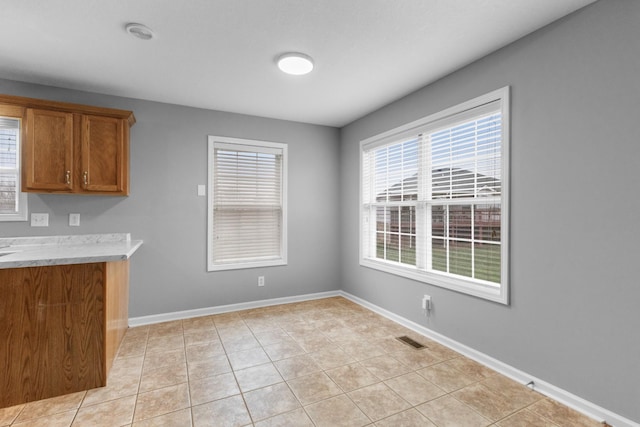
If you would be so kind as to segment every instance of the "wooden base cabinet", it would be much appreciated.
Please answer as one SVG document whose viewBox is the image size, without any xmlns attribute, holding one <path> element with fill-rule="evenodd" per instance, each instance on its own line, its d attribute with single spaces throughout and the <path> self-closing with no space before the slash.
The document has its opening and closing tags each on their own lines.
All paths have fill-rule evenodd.
<svg viewBox="0 0 640 427">
<path fill-rule="evenodd" d="M 104 386 L 118 348 L 126 330 L 128 317 L 129 261 L 0 269 L 0 408 L 89 389 Z"/>
</svg>

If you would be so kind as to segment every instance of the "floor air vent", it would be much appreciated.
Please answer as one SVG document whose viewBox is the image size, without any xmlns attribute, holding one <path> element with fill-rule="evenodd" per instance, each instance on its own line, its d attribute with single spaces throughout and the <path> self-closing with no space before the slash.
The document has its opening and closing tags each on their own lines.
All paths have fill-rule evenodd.
<svg viewBox="0 0 640 427">
<path fill-rule="evenodd" d="M 396 338 L 398 340 L 414 348 L 415 349 L 421 349 L 426 348 L 424 345 L 418 342 L 407 336 L 401 336 Z"/>
</svg>

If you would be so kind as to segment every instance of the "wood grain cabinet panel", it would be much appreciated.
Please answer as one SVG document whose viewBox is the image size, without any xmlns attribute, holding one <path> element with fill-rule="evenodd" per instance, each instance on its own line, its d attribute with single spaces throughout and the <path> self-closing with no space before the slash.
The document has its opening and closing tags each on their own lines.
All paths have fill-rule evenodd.
<svg viewBox="0 0 640 427">
<path fill-rule="evenodd" d="M 125 120 L 108 117 L 89 115 L 82 115 L 82 145 L 81 149 L 82 165 L 82 186 L 84 191 L 128 194 L 128 180 L 124 173 L 128 170 L 128 127 Z"/>
<path fill-rule="evenodd" d="M 5 95 L 0 95 L 0 104 L 25 108 L 26 113 L 24 129 L 22 159 L 23 191 L 28 192 L 53 193 L 64 193 L 125 196 L 129 194 L 129 129 L 135 122 L 135 117 L 131 111 L 112 109 Z"/>
<path fill-rule="evenodd" d="M 128 327 L 129 280 L 129 261 L 124 261 L 120 262 L 112 262 L 106 263 L 106 276 L 108 280 L 106 290 L 106 304 L 105 313 L 106 317 L 105 332 L 105 351 L 106 369 L 107 375 L 112 365 L 125 334 Z"/>
<path fill-rule="evenodd" d="M 74 170 L 73 159 L 73 114 L 57 111 L 34 109 L 29 108 L 27 112 L 26 124 L 27 130 L 23 149 L 25 176 L 24 184 L 26 190 L 72 191 L 72 174 Z"/>
<path fill-rule="evenodd" d="M 0 269 L 0 403 L 0 408 L 98 387 L 105 386 L 108 373 L 127 326 L 128 308 L 128 261 L 117 262 Z"/>
</svg>

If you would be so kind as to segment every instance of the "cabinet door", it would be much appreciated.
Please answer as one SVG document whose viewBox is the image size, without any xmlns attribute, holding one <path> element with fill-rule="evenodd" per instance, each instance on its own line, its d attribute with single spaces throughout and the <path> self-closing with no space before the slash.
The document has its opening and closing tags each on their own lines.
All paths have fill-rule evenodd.
<svg viewBox="0 0 640 427">
<path fill-rule="evenodd" d="M 105 345 L 105 263 L 48 266 L 8 269 L 0 269 L 0 363 L 3 372 L 0 376 L 0 408 L 98 387 L 106 386 Z"/>
<path fill-rule="evenodd" d="M 113 193 L 123 195 L 128 194 L 128 162 L 126 142 L 129 136 L 124 133 L 129 131 L 124 120 L 115 118 L 90 115 L 82 115 L 82 166 L 81 177 L 83 191 L 88 192 Z"/>
<path fill-rule="evenodd" d="M 23 165 L 23 187 L 25 191 L 34 190 L 57 191 L 70 191 L 72 187 L 73 163 L 73 114 L 55 111 L 32 109 L 27 109 L 27 126 L 26 139 L 23 151 L 24 160 Z"/>
</svg>

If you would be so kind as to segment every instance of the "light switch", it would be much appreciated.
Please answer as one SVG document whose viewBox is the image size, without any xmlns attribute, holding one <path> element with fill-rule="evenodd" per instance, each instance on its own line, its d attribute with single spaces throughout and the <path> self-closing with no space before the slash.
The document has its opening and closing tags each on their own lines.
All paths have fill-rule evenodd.
<svg viewBox="0 0 640 427">
<path fill-rule="evenodd" d="M 69 226 L 79 226 L 80 224 L 80 214 L 78 213 L 70 213 L 69 216 Z"/>
<path fill-rule="evenodd" d="M 31 226 L 34 227 L 48 227 L 49 225 L 49 217 L 48 213 L 31 213 Z"/>
<path fill-rule="evenodd" d="M 205 196 L 206 194 L 206 189 L 205 185 L 198 185 L 197 188 L 197 192 L 198 196 Z"/>
</svg>

